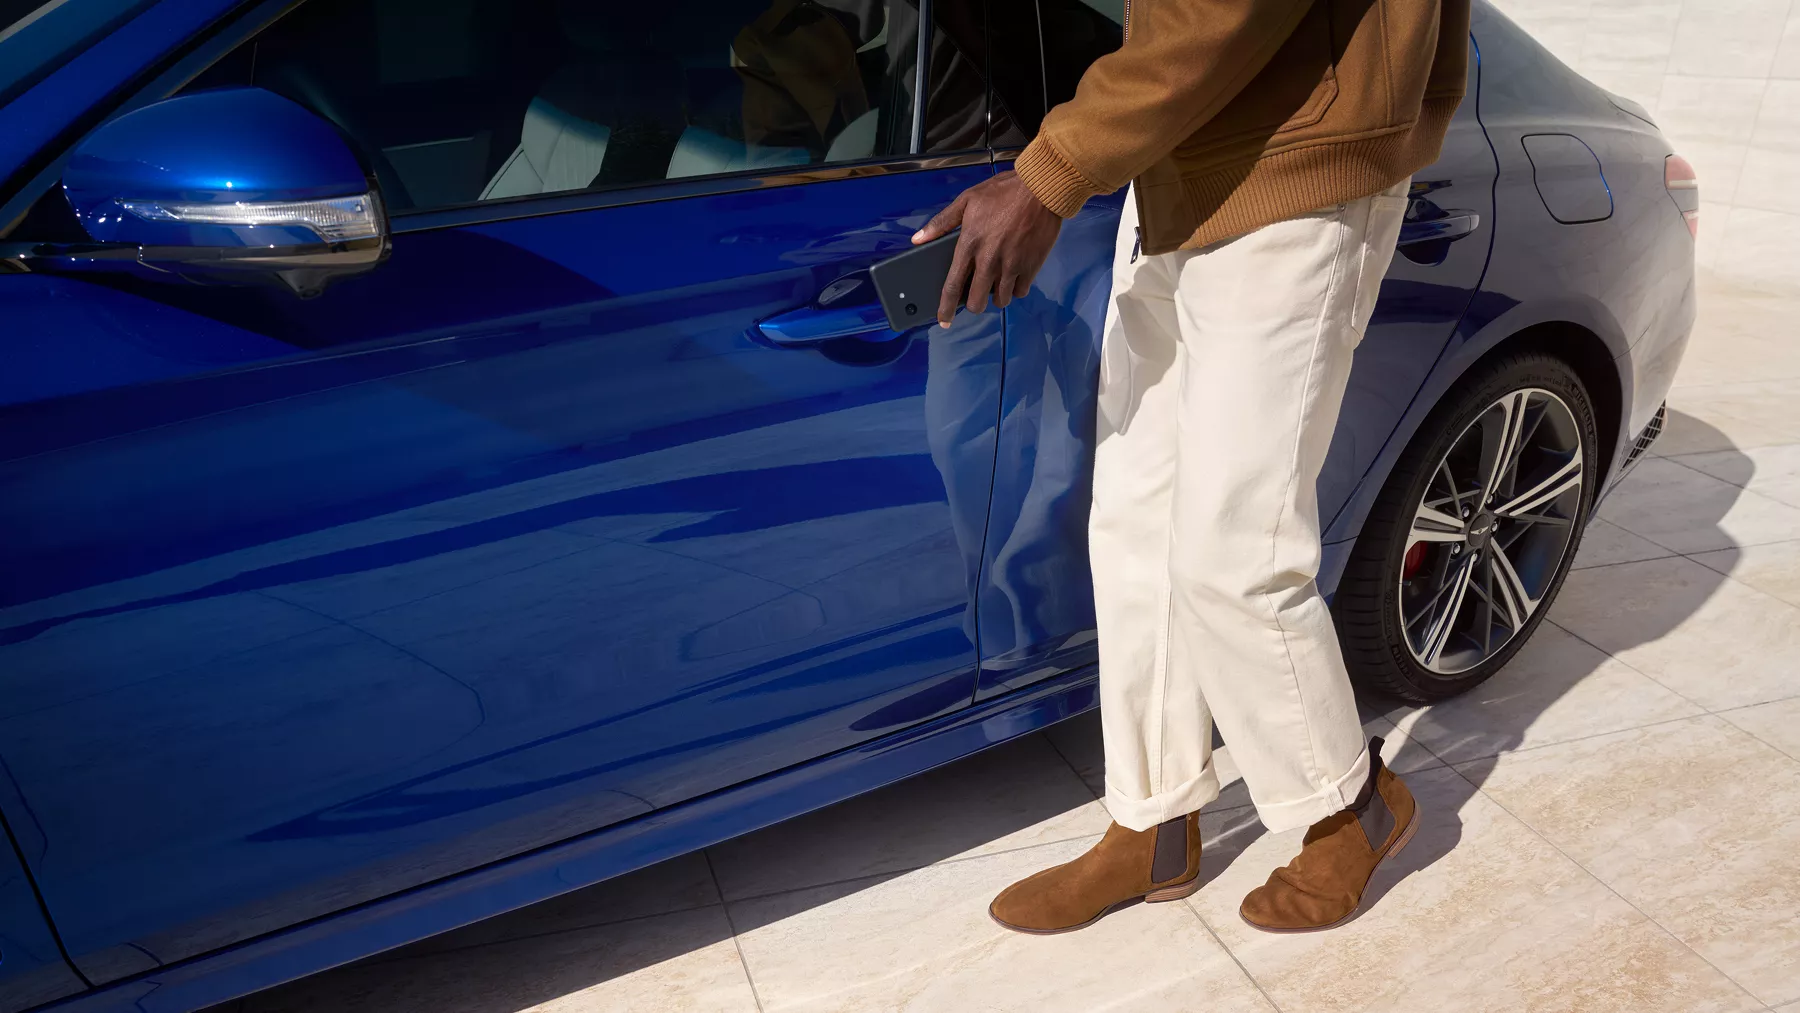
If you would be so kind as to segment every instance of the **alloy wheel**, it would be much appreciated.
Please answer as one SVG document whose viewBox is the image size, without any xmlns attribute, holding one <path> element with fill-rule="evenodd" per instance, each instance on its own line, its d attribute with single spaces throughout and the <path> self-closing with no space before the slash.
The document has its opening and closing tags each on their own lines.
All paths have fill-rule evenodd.
<svg viewBox="0 0 1800 1013">
<path fill-rule="evenodd" d="M 1432 674 L 1447 677 L 1471 670 L 1504 649 L 1526 626 L 1552 586 L 1572 545 L 1582 500 L 1586 456 L 1580 428 L 1567 402 L 1549 390 L 1530 386 L 1505 393 L 1473 420 L 1437 463 L 1414 514 L 1400 566 L 1398 606 L 1408 648 L 1416 662 Z"/>
</svg>

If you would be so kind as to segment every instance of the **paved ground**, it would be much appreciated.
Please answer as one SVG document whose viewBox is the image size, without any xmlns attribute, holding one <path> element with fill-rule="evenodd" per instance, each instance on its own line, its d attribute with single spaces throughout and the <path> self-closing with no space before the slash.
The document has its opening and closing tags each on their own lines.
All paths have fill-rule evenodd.
<svg viewBox="0 0 1800 1013">
<path fill-rule="evenodd" d="M 1372 909 L 1330 934 L 1273 937 L 1250 930 L 1234 914 L 1240 897 L 1298 849 L 1299 833 L 1263 834 L 1239 782 L 1205 815 L 1204 888 L 1188 902 L 1131 907 L 1078 934 L 1035 938 L 1001 931 L 984 916 L 989 897 L 1019 876 L 1077 855 L 1102 831 L 1098 723 L 1085 719 L 796 821 L 533 908 L 233 1004 L 241 1013 L 502 1013 L 556 1011 L 1230 1011 L 1758 1011 L 1800 1012 L 1800 324 L 1800 302 L 1709 282 L 1665 437 L 1597 520 L 1551 618 L 1510 668 L 1467 697 L 1428 710 L 1367 705 L 1368 728 L 1393 739 L 1390 761 L 1421 797 L 1426 822 L 1397 867 L 1378 876 Z"/>
</svg>

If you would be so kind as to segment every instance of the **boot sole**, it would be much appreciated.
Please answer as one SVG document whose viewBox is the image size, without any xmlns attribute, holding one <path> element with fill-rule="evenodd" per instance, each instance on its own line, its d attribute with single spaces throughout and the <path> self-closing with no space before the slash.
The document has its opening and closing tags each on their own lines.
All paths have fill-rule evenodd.
<svg viewBox="0 0 1800 1013">
<path fill-rule="evenodd" d="M 1104 908 L 1088 920 L 1070 926 L 1042 929 L 1025 927 L 1006 922 L 993 913 L 991 904 L 989 910 L 990 919 L 1000 926 L 1016 932 L 1038 935 L 1052 935 L 1075 931 L 1090 926 L 1113 911 L 1140 901 L 1147 903 L 1159 903 L 1183 899 L 1197 892 L 1201 884 L 1198 873 L 1188 882 L 1151 891 L 1140 896 L 1127 898 Z"/>
<path fill-rule="evenodd" d="M 1280 934 L 1296 934 L 1325 931 L 1340 926 L 1357 916 L 1364 907 L 1365 899 L 1359 899 L 1358 904 L 1346 915 L 1330 923 L 1317 926 L 1287 927 L 1272 927 L 1259 924 L 1244 917 L 1240 908 L 1240 918 L 1248 925 L 1261 931 Z M 1399 854 L 1414 836 L 1419 826 L 1422 808 L 1415 797 L 1413 815 L 1407 826 L 1391 848 L 1386 852 L 1371 871 L 1370 880 L 1388 860 Z"/>
</svg>

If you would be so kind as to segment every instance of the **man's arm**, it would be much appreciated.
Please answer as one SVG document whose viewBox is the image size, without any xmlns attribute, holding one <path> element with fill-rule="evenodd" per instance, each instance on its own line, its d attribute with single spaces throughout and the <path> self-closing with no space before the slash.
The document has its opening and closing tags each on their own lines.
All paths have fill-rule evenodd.
<svg viewBox="0 0 1800 1013">
<path fill-rule="evenodd" d="M 1050 111 L 1037 137 L 1016 162 L 1016 172 L 1049 209 L 1065 218 L 1073 215 L 1089 197 L 1116 190 L 1152 166 L 1226 106 L 1269 62 L 1312 6 L 1312 0 L 1145 0 L 1132 12 L 1130 37 L 1120 49 L 1095 61 L 1083 75 L 1074 98 Z"/>
<path fill-rule="evenodd" d="M 1003 173 L 964 192 L 913 237 L 913 243 L 925 243 L 960 227 L 962 231 L 937 314 L 941 325 L 948 327 L 959 304 L 980 313 L 991 297 L 998 308 L 1026 293 L 1053 246 L 1063 218 L 1071 217 L 1090 196 L 1114 191 L 1155 163 L 1226 105 L 1263 68 L 1292 33 L 1314 0 L 1140 0 L 1126 44 L 1088 67 L 1073 99 L 1051 110 L 1038 135 L 1015 163 L 1016 172 Z"/>
</svg>

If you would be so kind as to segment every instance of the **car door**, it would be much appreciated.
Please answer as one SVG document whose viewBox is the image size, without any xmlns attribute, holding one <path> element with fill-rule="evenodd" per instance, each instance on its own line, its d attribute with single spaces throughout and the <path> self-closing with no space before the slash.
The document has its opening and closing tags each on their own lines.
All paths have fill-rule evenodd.
<svg viewBox="0 0 1800 1013">
<path fill-rule="evenodd" d="M 1094 434 L 1094 392 L 1122 191 L 1092 199 L 1068 222 L 1030 295 L 1007 308 L 1007 358 L 999 453 L 981 590 L 981 698 L 1096 662 L 1086 536 Z M 1339 424 L 1318 484 L 1321 520 L 1328 527 L 1363 478 L 1423 382 L 1480 283 L 1489 245 L 1494 159 L 1475 116 L 1478 68 L 1472 59 L 1468 97 L 1456 115 L 1439 161 L 1415 175 L 1406 225 L 1351 376 Z M 1124 0 L 1037 0 L 996 0 L 1042 20 L 1042 102 L 1033 102 L 1026 74 L 1003 74 L 1009 66 L 1028 66 L 1039 56 L 1036 33 L 1003 34 L 996 16 L 994 68 L 997 95 L 1011 79 L 1018 109 L 1035 113 L 1071 98 L 1081 74 L 1094 59 L 1122 44 Z M 1021 114 L 1020 142 L 1035 133 L 1036 121 Z M 1354 530 L 1327 537 L 1352 538 Z"/>
<path fill-rule="evenodd" d="M 274 286 L 216 287 L 112 275 L 0 274 L 8 375 L 0 384 L 0 574 L 0 754 L 10 775 L 0 805 L 41 839 L 30 866 L 72 960 L 91 981 L 109 981 L 675 804 L 968 705 L 976 663 L 971 595 L 990 489 L 1003 341 L 999 316 L 965 316 L 948 332 L 893 334 L 881 322 L 865 271 L 964 188 L 986 177 L 984 82 L 963 41 L 933 33 L 930 118 L 914 129 L 917 8 L 902 1 L 720 0 L 659 6 L 475 0 L 445 8 L 418 0 L 308 0 L 189 86 L 251 85 L 277 91 L 332 121 L 362 151 L 395 213 L 388 261 L 305 300 Z M 50 227 L 59 197 L 53 190 L 21 228 Z"/>
<path fill-rule="evenodd" d="M 0 1011 L 11 1013 L 79 991 L 85 987 L 62 956 L 25 871 L 9 839 L 16 839 L 16 835 L 8 832 L 0 842 Z"/>
</svg>

